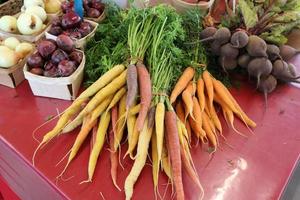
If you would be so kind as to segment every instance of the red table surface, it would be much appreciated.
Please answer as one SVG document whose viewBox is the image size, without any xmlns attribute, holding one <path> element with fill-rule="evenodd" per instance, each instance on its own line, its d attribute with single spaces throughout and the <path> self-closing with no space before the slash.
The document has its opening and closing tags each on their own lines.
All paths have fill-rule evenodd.
<svg viewBox="0 0 300 200">
<path fill-rule="evenodd" d="M 221 200 L 226 199 L 241 199 L 245 200 L 262 199 L 275 199 L 279 198 L 298 159 L 300 150 L 299 120 L 300 106 L 300 93 L 298 88 L 288 85 L 279 85 L 273 93 L 268 96 L 268 108 L 264 114 L 264 103 L 262 95 L 255 90 L 254 86 L 243 82 L 240 90 L 232 89 L 232 93 L 246 113 L 258 124 L 252 136 L 238 119 L 235 123 L 237 128 L 248 135 L 248 139 L 241 137 L 228 128 L 222 119 L 224 130 L 227 142 L 234 147 L 232 149 L 222 141 L 221 146 L 209 163 L 210 157 L 204 147 L 192 148 L 192 154 L 200 179 L 205 191 L 205 199 Z M 50 187 L 50 194 L 58 193 L 51 197 L 47 196 L 42 199 L 101 199 L 101 194 L 107 199 L 125 199 L 124 191 L 120 192 L 113 186 L 110 176 L 110 170 L 109 153 L 106 145 L 100 156 L 96 169 L 93 182 L 80 185 L 78 184 L 87 178 L 87 166 L 90 147 L 88 138 L 80 150 L 78 155 L 65 174 L 64 178 L 74 177 L 69 180 L 55 182 L 55 178 L 63 169 L 65 162 L 56 166 L 59 161 L 70 149 L 78 132 L 78 129 L 72 133 L 59 136 L 37 153 L 35 168 L 31 163 L 33 152 L 38 144 L 32 137 L 32 132 L 36 127 L 45 122 L 48 116 L 56 115 L 57 110 L 62 111 L 71 103 L 66 101 L 33 96 L 26 80 L 16 89 L 10 89 L 6 87 L 0 86 L 0 127 L 1 139 L 12 156 L 5 159 L 6 155 L 2 152 L 0 159 L 1 174 L 8 182 L 18 195 L 24 199 L 39 199 L 39 194 L 43 195 L 43 188 Z M 133 199 L 140 199 L 149 200 L 154 198 L 150 161 L 149 165 L 145 166 L 135 186 Z M 125 169 L 123 171 L 119 166 L 118 179 L 119 185 L 123 188 L 124 181 L 132 166 L 132 161 L 125 158 L 122 162 Z M 161 173 L 159 181 L 159 190 L 162 195 L 166 188 L 167 178 Z M 53 122 L 41 128 L 35 135 L 40 140 L 43 134 L 54 126 Z M 192 184 L 185 184 L 186 194 L 193 194 Z M 21 181 L 23 175 L 27 177 L 33 177 L 31 181 L 24 185 L 24 181 L 31 178 Z M 15 160 L 23 161 L 24 169 L 16 163 L 18 171 L 14 165 Z M 171 190 L 169 186 L 165 199 L 171 199 Z M 295 61 L 300 64 L 300 55 Z M 34 180 L 42 180 L 42 185 Z M 123 153 L 126 148 L 123 144 Z M 186 199 L 194 199 L 190 196 Z"/>
</svg>

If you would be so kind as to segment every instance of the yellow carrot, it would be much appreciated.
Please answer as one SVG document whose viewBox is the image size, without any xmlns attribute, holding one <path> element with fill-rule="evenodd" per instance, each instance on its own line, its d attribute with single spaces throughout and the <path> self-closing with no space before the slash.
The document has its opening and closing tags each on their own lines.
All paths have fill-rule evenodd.
<svg viewBox="0 0 300 200">
<path fill-rule="evenodd" d="M 118 118 L 116 130 L 117 132 L 114 139 L 114 149 L 117 150 L 119 146 L 123 136 L 126 120 L 125 116 L 126 112 L 126 94 L 124 94 L 120 101 L 118 109 Z"/>
<path fill-rule="evenodd" d="M 138 114 L 140 110 L 140 106 L 142 105 L 138 104 L 134 106 L 132 106 L 129 110 L 129 115 L 134 115 Z"/>
<path fill-rule="evenodd" d="M 172 177 L 171 166 L 169 157 L 167 153 L 167 150 L 165 146 L 163 146 L 162 157 L 162 163 L 161 161 L 162 167 L 163 169 L 166 174 L 171 181 L 171 184 L 173 179 Z"/>
<path fill-rule="evenodd" d="M 79 112 L 81 108 L 82 103 L 83 103 L 88 99 L 83 99 L 83 98 L 81 99 L 76 101 L 68 108 L 65 111 L 61 116 L 58 121 L 54 128 L 44 136 L 41 142 L 36 149 L 33 155 L 32 160 L 33 165 L 35 164 L 34 159 L 37 152 L 40 147 L 44 144 L 48 142 L 56 136 L 62 131 L 65 126 L 73 116 L 75 114 Z"/>
<path fill-rule="evenodd" d="M 125 95 L 126 91 L 126 87 L 122 87 L 114 96 L 109 105 L 107 109 L 108 110 L 110 110 L 113 106 L 117 104 L 121 98 Z"/>
<path fill-rule="evenodd" d="M 94 96 L 83 110 L 84 115 L 86 115 L 88 114 L 98 106 L 100 102 L 101 102 L 109 96 L 116 93 L 116 92 L 126 84 L 126 74 L 127 70 L 124 70 L 122 73 L 111 82 L 103 88 L 97 92 L 98 93 Z"/>
<path fill-rule="evenodd" d="M 157 199 L 158 184 L 159 170 L 160 163 L 158 159 L 157 144 L 156 134 L 152 134 L 151 144 L 152 154 L 152 169 L 153 183 L 154 187 L 155 199 Z"/>
<path fill-rule="evenodd" d="M 117 77 L 125 70 L 125 66 L 123 65 L 117 65 L 115 66 L 104 74 L 95 82 L 84 91 L 81 93 L 77 99 L 87 98 L 92 96 L 97 93 L 97 92 L 108 84 Z"/>
<path fill-rule="evenodd" d="M 137 144 L 139 135 L 137 129 L 134 129 L 134 128 L 136 121 L 136 116 L 134 115 L 128 115 L 127 119 L 127 123 L 128 141 L 128 149 L 125 155 L 125 157 L 128 153 L 130 155 L 131 159 L 135 159 L 134 158 L 133 152 Z"/>
<path fill-rule="evenodd" d="M 164 124 L 165 108 L 164 103 L 161 102 L 157 104 L 155 114 L 155 129 L 157 145 L 157 149 L 158 163 L 160 163 L 162 154 L 162 151 L 164 139 Z"/>
<path fill-rule="evenodd" d="M 110 95 L 110 96 L 103 100 L 95 109 L 92 113 L 92 117 L 91 115 L 92 121 L 93 121 L 97 119 L 105 110 L 111 101 L 113 97 L 113 95 Z M 81 111 L 76 118 L 65 127 L 62 132 L 65 133 L 69 132 L 73 130 L 77 127 L 82 124 L 83 116 L 84 118 L 84 113 L 85 112 Z"/>
<path fill-rule="evenodd" d="M 96 134 L 96 138 L 95 143 L 93 147 L 89 158 L 88 171 L 88 180 L 91 181 L 94 173 L 98 158 L 102 148 L 105 141 L 105 137 L 108 129 L 111 117 L 110 116 L 110 112 L 106 112 L 101 115 L 99 123 L 98 130 Z"/>
<path fill-rule="evenodd" d="M 139 140 L 138 142 L 136 159 L 135 160 L 132 168 L 130 172 L 125 181 L 124 188 L 125 192 L 126 200 L 130 200 L 132 196 L 133 192 L 133 189 L 134 185 L 138 178 L 146 162 L 147 157 L 148 153 L 148 150 L 152 134 L 152 128 L 148 128 L 148 119 L 146 119 L 144 123 L 142 131 L 141 130 Z"/>
</svg>

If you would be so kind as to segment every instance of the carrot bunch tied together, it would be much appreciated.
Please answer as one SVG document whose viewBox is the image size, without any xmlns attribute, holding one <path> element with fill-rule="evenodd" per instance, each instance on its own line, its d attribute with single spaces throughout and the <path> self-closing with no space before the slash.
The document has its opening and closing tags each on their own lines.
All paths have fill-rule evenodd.
<svg viewBox="0 0 300 200">
<path fill-rule="evenodd" d="M 221 106 L 225 120 L 238 134 L 245 136 L 237 130 L 235 128 L 233 124 L 234 120 L 234 114 L 242 120 L 248 128 L 249 127 L 254 128 L 256 125 L 244 112 L 225 86 L 220 81 L 216 79 L 204 68 L 203 71 L 195 82 L 196 70 L 192 67 L 187 67 L 182 74 L 172 92 L 170 97 L 171 103 L 175 104 L 177 114 L 179 115 L 182 122 L 186 124 L 187 130 L 191 131 L 201 142 L 206 143 L 208 142 L 215 152 L 218 145 L 218 135 L 222 136 L 225 140 L 225 138 L 222 134 L 222 126 L 216 111 L 216 103 Z"/>
</svg>

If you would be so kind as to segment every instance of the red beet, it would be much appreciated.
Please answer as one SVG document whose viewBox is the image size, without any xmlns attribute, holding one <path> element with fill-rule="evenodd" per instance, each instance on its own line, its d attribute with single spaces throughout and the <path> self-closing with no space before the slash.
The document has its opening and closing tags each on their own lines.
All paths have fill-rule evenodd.
<svg viewBox="0 0 300 200">
<path fill-rule="evenodd" d="M 62 34 L 68 36 L 70 36 L 70 32 L 68 31 L 63 31 Z"/>
<path fill-rule="evenodd" d="M 51 22 L 53 26 L 61 26 L 61 19 L 59 17 L 55 17 L 51 20 L 53 21 Z"/>
<path fill-rule="evenodd" d="M 77 65 L 77 66 L 81 63 L 83 56 L 84 55 L 80 52 L 78 51 L 74 51 L 69 54 L 69 58 L 70 60 L 75 62 Z"/>
<path fill-rule="evenodd" d="M 98 10 L 94 8 L 91 8 L 87 10 L 87 16 L 93 18 L 98 18 L 101 14 L 99 10 L 98 12 Z"/>
<path fill-rule="evenodd" d="M 80 16 L 75 13 L 76 12 L 71 11 L 63 15 L 62 20 L 62 27 L 65 29 L 75 28 L 79 26 L 81 21 L 81 20 Z"/>
<path fill-rule="evenodd" d="M 78 30 L 81 34 L 82 36 L 83 37 L 84 37 L 89 34 L 92 30 L 92 28 L 90 24 L 91 23 L 86 22 L 82 22 Z"/>
<path fill-rule="evenodd" d="M 58 36 L 56 40 L 57 46 L 61 49 L 67 52 L 69 52 L 73 51 L 74 47 L 74 43 L 72 39 L 69 36 L 62 34 Z"/>
<path fill-rule="evenodd" d="M 77 39 L 81 39 L 82 37 L 81 33 L 79 31 L 73 30 L 69 30 L 70 38 Z"/>
<path fill-rule="evenodd" d="M 88 10 L 91 6 L 91 0 L 83 0 L 83 6 L 85 10 Z"/>
<path fill-rule="evenodd" d="M 53 67 L 48 70 L 44 70 L 44 71 L 43 75 L 47 77 L 58 77 L 59 75 L 59 73 L 58 68 L 54 67 Z"/>
<path fill-rule="evenodd" d="M 51 57 L 51 62 L 55 64 L 57 64 L 61 62 L 63 60 L 68 60 L 68 56 L 67 53 L 60 49 L 58 49 L 55 51 L 54 52 Z"/>
<path fill-rule="evenodd" d="M 56 36 L 60 35 L 63 31 L 61 27 L 59 26 L 53 26 L 53 24 L 48 32 L 49 33 Z"/>
<path fill-rule="evenodd" d="M 44 64 L 44 61 L 40 54 L 37 52 L 28 57 L 27 61 L 27 65 L 32 68 L 42 68 Z"/>
<path fill-rule="evenodd" d="M 69 76 L 76 70 L 76 67 L 75 62 L 67 60 L 64 60 L 60 62 L 58 66 L 58 70 L 60 75 L 64 77 Z"/>
<path fill-rule="evenodd" d="M 40 67 L 36 67 L 34 68 L 33 68 L 29 71 L 32 73 L 36 75 L 43 75 L 43 71 L 44 73 L 43 69 L 39 68 Z"/>
<path fill-rule="evenodd" d="M 94 8 L 98 10 L 98 12 L 99 10 L 101 14 L 102 13 L 105 7 L 105 5 L 103 3 L 99 2 L 94 2 L 93 0 L 92 4 L 92 8 Z"/>
<path fill-rule="evenodd" d="M 52 42 L 48 40 L 44 40 L 42 41 L 37 45 L 37 49 L 39 53 L 42 57 L 46 59 L 50 58 L 51 54 L 56 50 L 56 45 Z"/>
<path fill-rule="evenodd" d="M 72 0 L 72 2 L 70 1 L 65 1 L 61 3 L 61 8 L 64 13 L 66 13 L 72 11 L 73 11 L 74 4 Z"/>
<path fill-rule="evenodd" d="M 50 70 L 52 68 L 57 68 L 57 65 L 56 65 L 50 61 L 49 62 L 48 61 L 44 67 L 45 70 Z"/>
</svg>

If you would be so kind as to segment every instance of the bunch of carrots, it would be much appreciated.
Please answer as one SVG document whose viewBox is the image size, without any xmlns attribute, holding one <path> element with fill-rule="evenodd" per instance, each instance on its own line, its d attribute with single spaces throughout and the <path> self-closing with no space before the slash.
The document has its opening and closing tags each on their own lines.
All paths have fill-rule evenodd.
<svg viewBox="0 0 300 200">
<path fill-rule="evenodd" d="M 215 152 L 219 143 L 218 138 L 218 134 L 225 139 L 222 133 L 222 126 L 216 111 L 215 104 L 216 102 L 222 109 L 223 115 L 227 123 L 239 134 L 245 137 L 248 137 L 234 128 L 234 115 L 240 118 L 245 124 L 248 127 L 254 128 L 256 125 L 243 111 L 234 98 L 223 84 L 212 76 L 208 71 L 204 69 L 201 75 L 200 74 L 197 80 L 196 75 L 196 70 L 192 67 L 187 67 L 182 74 L 175 86 L 170 97 L 170 102 L 174 104 L 176 109 L 176 112 L 181 121 L 185 124 L 190 141 L 192 133 L 203 143 L 205 144 L 209 143 Z"/>
<path fill-rule="evenodd" d="M 101 77 L 84 91 L 80 95 L 61 115 L 55 127 L 45 135 L 33 155 L 33 165 L 37 151 L 55 137 L 62 133 L 70 132 L 80 126 L 80 130 L 70 151 L 66 166 L 58 177 L 61 177 L 77 154 L 85 139 L 92 133 L 91 150 L 88 165 L 87 180 L 82 182 L 91 182 L 94 174 L 99 156 L 107 137 L 109 142 L 111 166 L 111 178 L 116 188 L 121 191 L 117 181 L 119 154 L 121 150 L 121 140 L 127 135 L 128 147 L 125 156 L 129 155 L 134 161 L 132 168 L 125 181 L 124 188 L 126 199 L 131 199 L 134 186 L 146 163 L 149 150 L 152 159 L 153 179 L 155 196 L 157 192 L 159 171 L 165 172 L 175 189 L 177 200 L 185 200 L 183 180 L 183 170 L 200 190 L 200 200 L 205 195 L 202 187 L 190 153 L 191 139 L 194 135 L 204 143 L 209 143 L 216 150 L 218 143 L 218 131 L 222 136 L 222 128 L 216 112 L 214 102 L 218 103 L 222 108 L 226 120 L 233 126 L 234 113 L 248 126 L 255 127 L 255 123 L 245 114 L 224 85 L 213 77 L 201 64 L 196 65 L 178 70 L 178 58 L 181 51 L 176 45 L 176 40 L 184 31 L 182 19 L 180 15 L 176 13 L 174 9 L 166 5 L 159 5 L 154 7 L 142 9 L 130 9 L 127 14 L 128 32 L 127 44 L 130 58 L 122 64 L 116 65 L 106 70 Z M 173 80 L 178 80 L 174 85 Z"/>
</svg>

